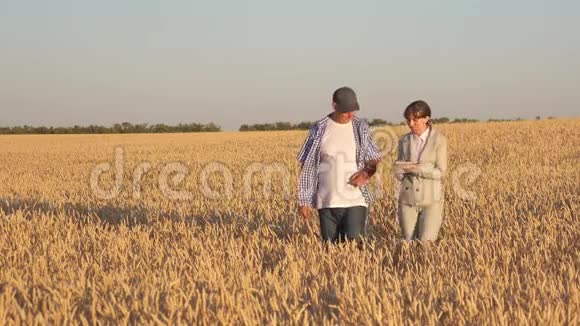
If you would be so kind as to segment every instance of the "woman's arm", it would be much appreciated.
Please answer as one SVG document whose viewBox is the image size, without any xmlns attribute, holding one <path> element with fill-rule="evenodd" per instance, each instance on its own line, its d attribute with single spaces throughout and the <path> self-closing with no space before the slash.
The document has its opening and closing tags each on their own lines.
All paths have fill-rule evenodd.
<svg viewBox="0 0 580 326">
<path fill-rule="evenodd" d="M 436 159 L 435 164 L 419 164 L 418 169 L 418 176 L 423 178 L 439 180 L 443 179 L 447 171 L 447 138 L 439 133 L 438 138 L 438 143 L 436 147 Z"/>
<path fill-rule="evenodd" d="M 402 136 L 400 139 L 398 144 L 397 161 L 401 161 L 404 160 L 403 155 L 403 141 L 405 136 Z M 396 179 L 397 179 L 400 181 L 403 179 L 404 175 L 404 173 L 395 173 L 394 175 Z"/>
</svg>

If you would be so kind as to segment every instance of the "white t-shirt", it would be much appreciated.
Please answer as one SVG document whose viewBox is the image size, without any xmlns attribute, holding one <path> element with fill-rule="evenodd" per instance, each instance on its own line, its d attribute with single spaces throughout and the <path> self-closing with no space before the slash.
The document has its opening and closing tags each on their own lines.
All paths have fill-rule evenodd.
<svg viewBox="0 0 580 326">
<path fill-rule="evenodd" d="M 356 162 L 356 146 L 352 122 L 341 124 L 329 119 L 325 132 L 322 138 L 320 147 L 321 155 L 318 176 L 317 208 L 333 208 L 359 206 L 363 206 L 368 207 L 360 189 L 348 184 L 349 178 L 358 170 Z"/>
</svg>

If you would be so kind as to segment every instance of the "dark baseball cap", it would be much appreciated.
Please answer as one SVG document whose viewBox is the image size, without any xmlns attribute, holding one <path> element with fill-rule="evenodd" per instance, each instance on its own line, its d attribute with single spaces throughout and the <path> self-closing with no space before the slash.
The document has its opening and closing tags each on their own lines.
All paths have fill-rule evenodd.
<svg viewBox="0 0 580 326">
<path fill-rule="evenodd" d="M 336 102 L 336 111 L 342 113 L 360 110 L 360 108 L 357 99 L 356 94 L 352 88 L 348 87 L 341 87 L 334 91 L 332 99 L 335 104 Z"/>
</svg>

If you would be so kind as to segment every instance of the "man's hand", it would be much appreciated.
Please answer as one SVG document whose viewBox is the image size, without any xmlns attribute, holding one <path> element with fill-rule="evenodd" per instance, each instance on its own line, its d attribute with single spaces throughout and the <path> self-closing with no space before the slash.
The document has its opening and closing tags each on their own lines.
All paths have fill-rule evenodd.
<svg viewBox="0 0 580 326">
<path fill-rule="evenodd" d="M 375 210 L 371 209 L 370 208 L 369 215 L 369 221 L 370 225 L 376 225 L 376 217 Z"/>
<path fill-rule="evenodd" d="M 303 218 L 308 219 L 310 218 L 312 211 L 312 207 L 307 205 L 303 206 L 300 206 L 299 211 L 300 214 Z"/>
<path fill-rule="evenodd" d="M 370 178 L 368 173 L 365 169 L 358 171 L 352 175 L 349 179 L 349 184 L 355 187 L 359 187 L 363 185 L 367 184 Z"/>
<path fill-rule="evenodd" d="M 351 176 L 348 183 L 353 186 L 358 187 L 365 185 L 369 182 L 369 180 L 376 171 L 379 160 L 371 160 L 366 163 L 364 168 L 358 171 Z"/>
</svg>

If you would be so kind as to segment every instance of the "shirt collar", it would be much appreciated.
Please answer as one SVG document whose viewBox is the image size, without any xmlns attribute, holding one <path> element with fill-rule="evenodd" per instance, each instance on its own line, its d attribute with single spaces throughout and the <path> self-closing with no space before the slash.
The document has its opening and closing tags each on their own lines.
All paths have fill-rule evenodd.
<svg viewBox="0 0 580 326">
<path fill-rule="evenodd" d="M 423 142 L 425 142 L 429 133 L 430 128 L 429 127 L 419 136 L 414 135 L 416 134 L 412 134 L 414 139 L 418 140 L 419 137 L 422 141 Z"/>
</svg>

